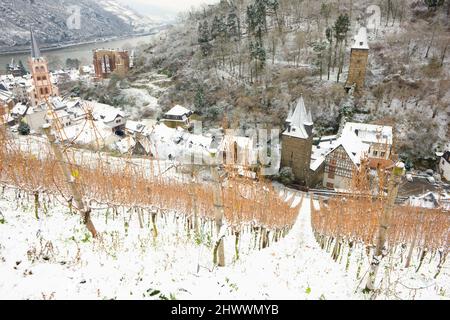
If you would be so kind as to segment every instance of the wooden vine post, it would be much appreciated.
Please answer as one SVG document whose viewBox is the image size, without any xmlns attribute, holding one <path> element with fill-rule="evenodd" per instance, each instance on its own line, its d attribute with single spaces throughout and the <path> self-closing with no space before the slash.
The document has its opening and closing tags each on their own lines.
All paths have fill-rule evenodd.
<svg viewBox="0 0 450 320">
<path fill-rule="evenodd" d="M 370 271 L 368 281 L 364 290 L 365 293 L 372 292 L 375 288 L 375 283 L 379 265 L 381 261 L 384 248 L 392 215 L 395 205 L 395 201 L 397 197 L 400 183 L 405 171 L 403 162 L 398 162 L 395 166 L 392 172 L 388 185 L 388 189 L 387 202 L 385 206 L 380 220 L 376 248 L 372 258 Z"/>
<path fill-rule="evenodd" d="M 225 261 L 224 244 L 223 237 L 220 233 L 222 228 L 223 223 L 224 211 L 224 205 L 221 181 L 217 167 L 213 164 L 211 167 L 211 173 L 213 180 L 213 195 L 214 199 L 215 219 L 216 230 L 218 237 L 217 241 L 214 248 L 213 258 L 214 264 L 220 267 L 225 267 Z"/>
<path fill-rule="evenodd" d="M 46 135 L 50 144 L 52 150 L 57 160 L 66 180 L 67 184 L 69 188 L 77 209 L 80 213 L 83 222 L 94 238 L 98 237 L 97 236 L 97 232 L 93 223 L 90 216 L 91 210 L 89 206 L 84 204 L 81 194 L 79 191 L 74 178 L 68 165 L 64 163 L 63 158 L 62 152 L 56 143 L 56 138 L 51 132 L 51 125 L 46 123 L 43 127 L 44 132 Z"/>
</svg>

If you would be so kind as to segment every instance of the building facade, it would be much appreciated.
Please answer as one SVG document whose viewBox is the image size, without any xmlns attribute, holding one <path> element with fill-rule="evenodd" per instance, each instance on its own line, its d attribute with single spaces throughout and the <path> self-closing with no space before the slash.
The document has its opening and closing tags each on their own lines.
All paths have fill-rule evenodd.
<svg viewBox="0 0 450 320">
<path fill-rule="evenodd" d="M 367 34 L 367 29 L 363 27 L 359 29 L 358 35 L 354 38 L 354 43 L 351 49 L 351 53 L 349 70 L 346 84 L 346 88 L 350 88 L 354 85 L 356 90 L 360 90 L 364 87 L 368 62 L 369 50 Z"/>
<path fill-rule="evenodd" d="M 306 186 L 310 186 L 310 170 L 313 136 L 312 132 L 313 126 L 311 111 L 307 112 L 304 103 L 303 96 L 298 101 L 294 110 L 289 112 L 289 115 L 286 121 L 286 129 L 283 133 L 281 139 L 282 146 L 281 159 L 281 168 L 288 167 L 292 169 L 296 182 Z"/>
<path fill-rule="evenodd" d="M 100 49 L 95 51 L 94 52 L 93 62 L 95 71 L 95 79 L 106 79 L 110 77 L 113 72 L 123 77 L 129 70 L 130 66 L 130 60 L 128 51 L 121 51 Z"/>
</svg>

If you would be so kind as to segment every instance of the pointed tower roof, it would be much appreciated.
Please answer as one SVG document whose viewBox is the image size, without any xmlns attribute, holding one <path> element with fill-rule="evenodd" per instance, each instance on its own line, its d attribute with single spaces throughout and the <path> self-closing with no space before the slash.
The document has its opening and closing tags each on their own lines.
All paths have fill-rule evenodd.
<svg viewBox="0 0 450 320">
<path fill-rule="evenodd" d="M 361 27 L 358 32 L 358 33 L 354 38 L 354 42 L 352 46 L 352 49 L 363 49 L 367 50 L 369 49 L 367 33 L 367 29 L 365 27 Z"/>
<path fill-rule="evenodd" d="M 31 57 L 36 59 L 41 57 L 40 50 L 35 36 L 32 30 L 33 29 L 30 29 L 31 41 Z"/>
<path fill-rule="evenodd" d="M 287 131 L 284 132 L 285 135 L 289 135 L 295 137 L 306 139 L 309 137 L 308 131 L 306 130 L 305 126 L 312 126 L 313 124 L 310 110 L 307 114 L 303 96 L 301 96 L 298 101 L 294 111 L 290 117 L 286 120 L 291 124 Z"/>
</svg>

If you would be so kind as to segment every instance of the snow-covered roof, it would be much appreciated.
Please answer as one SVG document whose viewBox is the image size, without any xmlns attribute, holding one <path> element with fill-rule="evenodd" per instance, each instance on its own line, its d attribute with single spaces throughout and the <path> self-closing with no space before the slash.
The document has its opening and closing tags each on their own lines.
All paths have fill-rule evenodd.
<svg viewBox="0 0 450 320">
<path fill-rule="evenodd" d="M 35 36 L 33 31 L 31 30 L 30 29 L 31 43 L 31 57 L 34 59 L 38 59 L 42 56 L 41 55 L 37 40 Z"/>
<path fill-rule="evenodd" d="M 0 90 L 0 101 L 6 102 L 12 99 L 12 97 L 13 97 L 11 92 L 9 91 L 4 90 Z"/>
<path fill-rule="evenodd" d="M 361 27 L 358 32 L 358 33 L 354 38 L 354 42 L 352 46 L 352 49 L 363 49 L 367 50 L 369 49 L 367 33 L 367 29 L 365 27 Z"/>
<path fill-rule="evenodd" d="M 127 131 L 143 133 L 146 128 L 146 125 L 141 122 L 136 121 L 128 120 L 125 128 Z"/>
<path fill-rule="evenodd" d="M 393 128 L 390 126 L 386 126 L 369 124 L 361 123 L 347 122 L 344 127 L 343 134 L 350 132 L 354 133 L 363 143 L 367 143 L 371 144 L 378 143 L 392 145 L 393 141 Z"/>
<path fill-rule="evenodd" d="M 212 138 L 200 135 L 192 134 L 180 128 L 175 129 L 167 127 L 165 124 L 158 124 L 153 127 L 147 137 L 150 141 L 150 151 L 159 159 L 166 159 L 170 156 L 174 159 L 185 156 L 189 157 L 192 153 L 200 155 L 203 154 L 209 154 Z"/>
<path fill-rule="evenodd" d="M 361 141 L 355 134 L 349 133 L 345 133 L 338 139 L 338 143 L 343 146 L 347 153 L 350 157 L 352 161 L 356 165 L 360 165 L 361 161 L 367 154 L 369 150 L 370 146 L 361 142 Z"/>
<path fill-rule="evenodd" d="M 188 115 L 192 113 L 192 111 L 179 105 L 176 105 L 165 114 L 167 116 L 179 116 Z"/>
<path fill-rule="evenodd" d="M 327 155 L 329 154 L 341 146 L 342 146 L 352 161 L 356 165 L 360 165 L 361 161 L 367 154 L 369 150 L 370 146 L 366 144 L 361 142 L 361 141 L 354 133 L 350 132 L 343 132 L 340 138 L 336 142 L 333 149 L 328 152 Z"/>
<path fill-rule="evenodd" d="M 103 104 L 96 102 L 89 102 L 88 106 L 92 108 L 92 113 L 95 119 L 103 121 L 104 123 L 108 123 L 112 122 L 118 117 L 126 117 L 125 112 L 115 107 L 109 105 Z"/>
<path fill-rule="evenodd" d="M 77 124 L 63 129 L 63 137 L 78 144 L 90 144 L 96 142 L 100 144 L 107 144 L 106 140 L 114 135 L 110 129 L 110 128 L 104 125 L 102 121 L 95 121 L 93 126 L 89 123 L 86 124 L 84 123 Z"/>
<path fill-rule="evenodd" d="M 115 142 L 114 146 L 117 150 L 123 154 L 127 153 L 131 150 L 136 146 L 136 140 L 132 137 L 129 136 L 127 137 L 116 142 Z"/>
<path fill-rule="evenodd" d="M 316 171 L 325 161 L 326 160 L 324 156 L 321 156 L 311 162 L 310 167 L 311 170 Z"/>
<path fill-rule="evenodd" d="M 27 106 L 25 104 L 21 103 L 17 103 L 12 109 L 11 112 L 12 114 L 23 115 L 24 115 L 25 111 L 27 110 Z"/>
<path fill-rule="evenodd" d="M 282 134 L 290 136 L 304 139 L 308 139 L 309 135 L 308 131 L 306 130 L 305 126 L 312 126 L 313 124 L 312 118 L 311 111 L 307 112 L 304 101 L 302 95 L 297 103 L 296 107 L 295 107 L 294 111 L 290 111 L 286 122 L 288 125 L 288 129 Z"/>
<path fill-rule="evenodd" d="M 325 136 L 320 138 L 320 142 L 317 146 L 313 145 L 312 149 L 310 170 L 316 171 L 321 165 L 322 165 L 325 160 L 326 155 L 336 148 L 338 143 L 338 139 L 336 135 L 332 135 L 334 136 Z"/>
</svg>

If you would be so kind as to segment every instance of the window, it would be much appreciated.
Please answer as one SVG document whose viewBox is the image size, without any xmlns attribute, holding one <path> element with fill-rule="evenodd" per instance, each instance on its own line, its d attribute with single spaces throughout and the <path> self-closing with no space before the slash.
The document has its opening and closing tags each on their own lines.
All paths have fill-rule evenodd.
<svg viewBox="0 0 450 320">
<path fill-rule="evenodd" d="M 43 95 L 44 93 L 44 92 L 43 88 L 40 88 L 40 94 Z"/>
<path fill-rule="evenodd" d="M 377 151 L 373 151 L 373 154 L 375 157 L 378 156 L 378 152 Z"/>
<path fill-rule="evenodd" d="M 384 158 L 386 154 L 385 152 L 381 152 L 381 157 L 383 157 Z"/>
<path fill-rule="evenodd" d="M 49 94 L 49 91 L 47 87 L 45 89 L 45 94 Z"/>
<path fill-rule="evenodd" d="M 330 172 L 328 174 L 328 178 L 331 179 L 335 179 L 335 172 L 332 172 L 330 167 Z"/>
<path fill-rule="evenodd" d="M 327 183 L 327 188 L 330 189 L 334 189 L 334 184 L 332 183 Z"/>
<path fill-rule="evenodd" d="M 42 78 L 43 81 L 47 80 L 47 78 L 48 77 L 44 76 Z"/>
<path fill-rule="evenodd" d="M 41 77 L 38 76 L 37 79 L 37 81 L 41 81 Z"/>
</svg>

